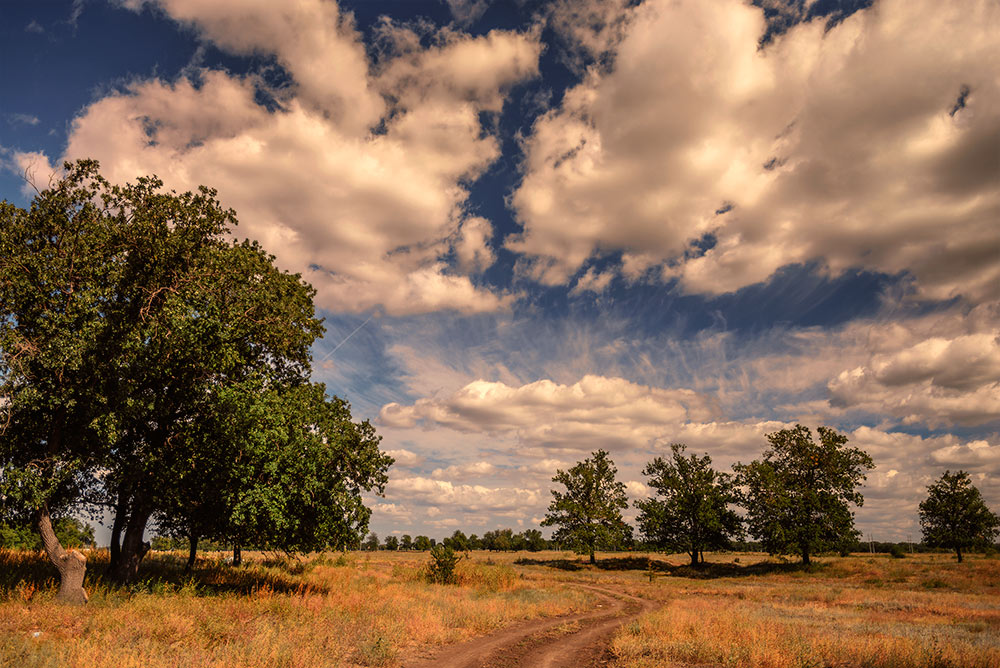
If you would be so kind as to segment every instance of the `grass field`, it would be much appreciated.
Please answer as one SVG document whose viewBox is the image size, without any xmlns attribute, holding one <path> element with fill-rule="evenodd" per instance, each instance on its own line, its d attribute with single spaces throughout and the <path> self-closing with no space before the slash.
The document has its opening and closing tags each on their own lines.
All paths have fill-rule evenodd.
<svg viewBox="0 0 1000 668">
<path fill-rule="evenodd" d="M 946 555 L 917 555 L 901 559 L 868 555 L 823 559 L 809 570 L 756 555 L 711 554 L 706 568 L 690 569 L 681 555 L 600 555 L 596 569 L 570 553 L 475 554 L 460 564 L 458 585 L 431 585 L 422 576 L 426 553 L 382 553 L 322 554 L 300 559 L 251 554 L 245 567 L 233 568 L 221 561 L 203 560 L 193 577 L 184 578 L 181 555 L 153 554 L 144 565 L 147 580 L 128 589 L 109 588 L 97 577 L 87 577 L 92 601 L 83 609 L 55 604 L 53 573 L 38 555 L 0 552 L 0 666 L 170 666 L 394 666 L 443 644 L 460 641 L 539 616 L 554 616 L 589 607 L 588 593 L 571 587 L 574 582 L 600 584 L 658 602 L 662 607 L 620 628 L 610 642 L 615 668 L 698 665 L 768 668 L 840 666 L 1000 667 L 1000 561 L 973 556 L 960 565 Z M 104 554 L 90 554 L 91 574 L 99 574 Z"/>
</svg>

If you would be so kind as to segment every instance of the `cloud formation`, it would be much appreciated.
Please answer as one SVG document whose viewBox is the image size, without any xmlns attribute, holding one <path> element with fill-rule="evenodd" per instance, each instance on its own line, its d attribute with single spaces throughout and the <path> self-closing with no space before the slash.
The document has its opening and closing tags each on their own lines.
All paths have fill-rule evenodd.
<svg viewBox="0 0 1000 668">
<path fill-rule="evenodd" d="M 614 450 L 644 447 L 663 437 L 664 429 L 692 420 L 703 420 L 714 414 L 712 401 L 688 389 L 667 390 L 643 386 L 623 379 L 588 375 L 572 385 L 562 385 L 546 379 L 513 388 L 501 382 L 474 381 L 449 396 L 438 398 L 420 398 L 410 407 L 392 403 L 383 407 L 379 419 L 380 423 L 391 427 L 445 427 L 464 432 L 515 433 L 520 444 L 524 447 L 585 452 L 603 447 Z"/>
<path fill-rule="evenodd" d="M 688 292 L 715 295 L 768 279 L 781 266 L 815 261 L 834 276 L 850 267 L 913 276 L 919 294 L 939 300 L 961 295 L 975 303 L 1000 297 L 1000 87 L 992 64 L 1000 59 L 1000 6 L 988 0 L 957 5 L 927 0 L 883 0 L 826 30 L 823 18 L 796 25 L 761 49 L 757 45 L 766 28 L 762 11 L 738 0 L 650 1 L 625 9 L 625 34 L 615 45 L 612 68 L 592 67 L 582 83 L 567 91 L 560 106 L 539 118 L 525 144 L 524 178 L 512 199 L 525 233 L 507 241 L 508 248 L 525 255 L 521 271 L 547 285 L 566 284 L 596 256 L 620 252 L 625 277 L 677 278 Z"/>
<path fill-rule="evenodd" d="M 536 75 L 541 47 L 536 34 L 497 30 L 476 38 L 444 28 L 427 36 L 433 44 L 423 49 L 414 28 L 385 22 L 380 26 L 381 48 L 377 62 L 370 59 L 350 17 L 333 2 L 264 3 L 246 0 L 206 3 L 193 0 L 125 0 L 124 5 L 137 10 L 150 3 L 233 55 L 270 55 L 291 80 L 275 85 L 262 73 L 239 76 L 220 70 L 196 68 L 177 81 L 137 80 L 86 107 L 73 123 L 65 158 L 94 157 L 101 161 L 104 175 L 116 182 L 155 172 L 172 188 L 189 189 L 201 183 L 216 187 L 224 204 L 240 212 L 238 235 L 259 239 L 284 268 L 300 272 L 317 288 L 319 305 L 335 311 L 360 311 L 378 307 L 397 315 L 449 309 L 469 313 L 506 309 L 512 297 L 479 286 L 469 277 L 492 264 L 490 221 L 465 214 L 468 185 L 500 156 L 498 141 L 481 122 L 481 115 L 500 111 L 510 87 Z"/>
</svg>

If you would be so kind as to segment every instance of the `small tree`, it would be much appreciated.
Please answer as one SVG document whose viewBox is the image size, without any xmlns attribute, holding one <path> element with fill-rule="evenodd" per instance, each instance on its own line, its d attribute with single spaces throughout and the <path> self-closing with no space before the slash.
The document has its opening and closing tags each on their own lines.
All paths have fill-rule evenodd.
<svg viewBox="0 0 1000 668">
<path fill-rule="evenodd" d="M 936 481 L 928 487 L 928 497 L 919 504 L 920 522 L 924 540 L 930 546 L 955 549 L 959 563 L 963 561 L 963 549 L 984 548 L 990 545 L 1000 531 L 1000 518 L 987 508 L 978 489 L 972 484 L 969 474 L 960 470 L 953 474 L 948 470 Z"/>
<path fill-rule="evenodd" d="M 385 537 L 384 542 L 384 546 L 387 551 L 397 551 L 399 548 L 399 539 L 395 536 L 389 536 Z"/>
<path fill-rule="evenodd" d="M 414 540 L 413 547 L 415 550 L 422 551 L 427 551 L 431 549 L 432 545 L 431 539 L 426 536 L 422 535 L 418 535 Z"/>
<path fill-rule="evenodd" d="M 413 541 L 412 537 L 408 534 L 404 534 L 401 538 L 400 545 L 400 549 L 403 550 L 408 551 L 413 549 Z"/>
<path fill-rule="evenodd" d="M 375 532 L 370 532 L 362 545 L 362 549 L 368 551 L 377 551 L 379 548 L 379 538 Z"/>
<path fill-rule="evenodd" d="M 747 512 L 745 518 L 751 534 L 771 553 L 799 553 L 804 564 L 809 564 L 811 555 L 819 551 L 840 548 L 858 539 L 860 535 L 854 527 L 854 516 L 848 504 L 863 505 L 863 497 L 857 488 L 866 477 L 865 472 L 875 466 L 871 457 L 858 448 L 846 448 L 847 437 L 827 427 L 818 427 L 819 443 L 814 443 L 811 431 L 801 424 L 792 429 L 781 430 L 766 436 L 772 448 L 764 453 L 764 459 L 734 466 L 738 483 L 744 487 L 741 500 Z"/>
<path fill-rule="evenodd" d="M 616 470 L 606 451 L 598 450 L 590 458 L 578 463 L 567 471 L 558 470 L 552 480 L 565 486 L 566 492 L 552 490 L 553 499 L 541 526 L 558 526 L 553 535 L 554 540 L 569 543 L 583 548 L 589 555 L 591 565 L 596 563 L 595 550 L 599 547 L 606 549 L 615 549 L 631 541 L 632 528 L 622 520 L 621 510 L 628 508 L 625 485 L 615 480 Z"/>
<path fill-rule="evenodd" d="M 671 444 L 672 456 L 668 461 L 658 457 L 647 465 L 642 474 L 651 477 L 648 485 L 658 493 L 656 497 L 635 502 L 639 512 L 638 523 L 645 539 L 658 547 L 687 552 L 693 566 L 703 559 L 703 551 L 707 549 L 724 549 L 730 547 L 731 539 L 739 537 L 742 530 L 740 518 L 728 505 L 738 502 L 730 476 L 713 470 L 709 455 L 684 457 L 685 445 Z"/>
<path fill-rule="evenodd" d="M 433 547 L 430 551 L 431 560 L 428 566 L 427 576 L 429 581 L 433 583 L 446 584 L 454 583 L 456 579 L 455 572 L 458 563 L 463 557 L 455 552 L 451 547 L 441 544 Z"/>
</svg>

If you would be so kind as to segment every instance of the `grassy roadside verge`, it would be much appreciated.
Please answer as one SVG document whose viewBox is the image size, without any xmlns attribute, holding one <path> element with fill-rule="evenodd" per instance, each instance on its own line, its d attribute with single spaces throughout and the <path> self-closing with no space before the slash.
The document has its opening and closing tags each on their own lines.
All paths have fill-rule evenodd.
<svg viewBox="0 0 1000 668">
<path fill-rule="evenodd" d="M 183 576 L 181 555 L 153 554 L 144 566 L 148 579 L 126 590 L 109 587 L 97 577 L 87 577 L 91 600 L 85 608 L 66 607 L 53 602 L 55 583 L 41 556 L 19 553 L 0 554 L 0 666 L 61 666 L 171 668 L 211 666 L 394 666 L 406 655 L 415 655 L 428 648 L 481 634 L 533 617 L 563 614 L 586 605 L 585 594 L 539 579 L 524 580 L 513 567 L 480 554 L 459 564 L 458 585 L 429 585 L 422 576 L 426 554 L 360 553 L 344 555 L 316 555 L 301 559 L 269 559 L 264 555 L 249 555 L 245 566 L 234 569 L 221 561 L 203 560 L 192 577 Z M 100 573 L 106 554 L 89 554 L 90 573 Z"/>
<path fill-rule="evenodd" d="M 636 593 L 663 601 L 663 607 L 621 628 L 612 640 L 613 668 L 663 668 L 681 665 L 702 665 L 765 668 L 815 668 L 861 666 L 876 668 L 987 668 L 1000 666 L 1000 560 L 976 558 L 959 565 L 944 555 L 921 555 L 904 559 L 860 556 L 825 559 L 814 569 L 746 569 L 742 575 L 720 564 L 692 577 L 662 577 L 650 583 L 633 583 Z"/>
</svg>

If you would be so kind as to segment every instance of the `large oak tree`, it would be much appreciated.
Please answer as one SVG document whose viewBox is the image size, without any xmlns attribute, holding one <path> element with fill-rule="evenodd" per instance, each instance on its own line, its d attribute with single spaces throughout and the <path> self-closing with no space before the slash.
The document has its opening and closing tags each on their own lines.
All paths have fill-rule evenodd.
<svg viewBox="0 0 1000 668">
<path fill-rule="evenodd" d="M 847 437 L 827 427 L 818 427 L 819 442 L 814 442 L 811 431 L 805 426 L 797 425 L 792 429 L 784 429 L 766 436 L 772 447 L 765 452 L 762 459 L 735 466 L 738 484 L 742 485 L 742 504 L 746 510 L 746 521 L 750 534 L 762 543 L 770 553 L 797 553 L 807 565 L 812 555 L 823 550 L 840 549 L 856 541 L 859 535 L 854 526 L 854 516 L 850 505 L 862 506 L 863 497 L 858 488 L 874 464 L 870 456 L 860 449 L 846 447 Z"/>
<path fill-rule="evenodd" d="M 972 482 L 968 473 L 960 470 L 954 473 L 947 471 L 928 488 L 928 497 L 919 504 L 919 517 L 924 540 L 929 546 L 955 549 L 959 563 L 963 561 L 963 549 L 988 547 L 1000 532 L 1000 518 L 986 506 L 979 491 Z"/>
<path fill-rule="evenodd" d="M 639 509 L 638 524 L 646 540 L 659 547 L 685 552 L 690 556 L 692 565 L 699 563 L 705 549 L 725 549 L 731 546 L 731 539 L 740 536 L 742 529 L 740 518 L 730 506 L 738 501 L 730 475 L 713 470 L 710 456 L 684 455 L 686 446 L 672 443 L 670 459 L 657 457 L 643 469 L 643 474 L 650 477 L 648 486 L 655 491 L 655 497 L 637 501 L 635 506 Z"/>
<path fill-rule="evenodd" d="M 367 511 L 360 502 L 361 491 L 381 492 L 391 459 L 380 453 L 371 425 L 351 423 L 346 402 L 325 399 L 323 387 L 310 385 L 310 345 L 324 330 L 313 309 L 314 290 L 297 275 L 281 271 L 256 242 L 231 240 L 236 214 L 221 207 L 213 191 L 203 187 L 194 193 L 165 192 L 155 176 L 119 187 L 101 178 L 95 161 L 67 164 L 65 177 L 37 195 L 27 211 L 4 201 L 0 206 L 0 383 L 0 497 L 5 507 L 31 513 L 50 557 L 60 572 L 63 598 L 85 601 L 83 556 L 63 550 L 52 530 L 52 514 L 83 505 L 113 508 L 111 576 L 121 581 L 133 581 L 144 553 L 142 536 L 152 516 L 176 513 L 207 534 L 251 532 L 268 543 L 284 530 L 283 547 L 310 549 L 322 543 L 341 544 L 367 530 Z M 233 429 L 239 402 L 241 430 Z M 280 406 L 277 419 L 266 408 Z"/>
<path fill-rule="evenodd" d="M 589 555 L 590 563 L 596 563 L 595 552 L 597 548 L 616 549 L 632 541 L 632 528 L 623 520 L 621 511 L 628 507 L 624 484 L 616 480 L 617 469 L 605 450 L 598 450 L 586 459 L 566 471 L 558 470 L 552 481 L 563 485 L 566 491 L 552 490 L 553 498 L 541 526 L 557 526 L 552 540 L 583 548 Z"/>
</svg>

